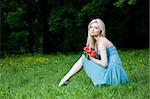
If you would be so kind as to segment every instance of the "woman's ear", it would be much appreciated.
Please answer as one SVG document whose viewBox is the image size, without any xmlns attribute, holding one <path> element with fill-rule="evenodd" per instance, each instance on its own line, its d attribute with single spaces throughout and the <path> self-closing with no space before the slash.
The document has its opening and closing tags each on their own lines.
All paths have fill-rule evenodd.
<svg viewBox="0 0 150 99">
<path fill-rule="evenodd" d="M 100 30 L 100 36 L 102 34 L 102 30 Z"/>
</svg>

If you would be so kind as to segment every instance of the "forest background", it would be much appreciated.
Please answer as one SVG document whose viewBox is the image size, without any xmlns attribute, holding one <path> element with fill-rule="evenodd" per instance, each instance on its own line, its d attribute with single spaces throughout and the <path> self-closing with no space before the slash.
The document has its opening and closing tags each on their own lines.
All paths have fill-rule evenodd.
<svg viewBox="0 0 150 99">
<path fill-rule="evenodd" d="M 8 53 L 10 54 L 27 53 L 37 53 L 35 52 L 49 53 L 62 52 L 60 53 L 77 52 L 82 51 L 82 48 L 85 46 L 87 37 L 87 28 L 88 24 L 91 20 L 95 18 L 99 18 L 103 20 L 106 26 L 106 34 L 108 38 L 112 41 L 117 48 L 130 49 L 141 49 L 149 47 L 149 32 L 148 28 L 149 24 L 149 14 L 148 10 L 149 2 L 148 0 L 0 0 L 0 10 L 1 14 L 0 21 L 1 19 L 0 30 L 0 54 L 4 55 Z"/>
</svg>

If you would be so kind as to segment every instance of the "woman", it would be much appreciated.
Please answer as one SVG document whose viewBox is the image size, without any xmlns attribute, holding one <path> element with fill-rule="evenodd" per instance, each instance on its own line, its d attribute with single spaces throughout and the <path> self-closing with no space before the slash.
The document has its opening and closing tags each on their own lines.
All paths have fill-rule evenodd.
<svg viewBox="0 0 150 99">
<path fill-rule="evenodd" d="M 91 21 L 88 26 L 88 35 L 87 42 L 86 46 L 90 49 L 95 49 L 95 50 L 100 57 L 99 58 L 93 57 L 89 55 L 88 60 L 84 54 L 82 54 L 82 55 L 79 59 L 73 66 L 70 71 L 66 74 L 60 82 L 59 85 L 60 86 L 67 84 L 68 80 L 75 74 L 83 67 L 86 73 L 89 77 L 94 85 L 94 86 L 109 85 L 114 85 L 123 84 L 128 82 L 128 78 L 122 66 L 120 58 L 117 51 L 115 47 L 105 36 L 105 25 L 102 20 L 98 19 L 95 19 Z"/>
</svg>

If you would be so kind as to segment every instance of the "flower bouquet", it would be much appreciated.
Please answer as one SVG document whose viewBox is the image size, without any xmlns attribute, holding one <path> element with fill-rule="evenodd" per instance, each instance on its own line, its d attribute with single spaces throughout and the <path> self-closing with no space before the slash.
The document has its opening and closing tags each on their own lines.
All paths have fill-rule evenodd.
<svg viewBox="0 0 150 99">
<path fill-rule="evenodd" d="M 93 50 L 95 49 L 90 49 L 87 47 L 82 48 L 84 49 L 83 53 L 88 60 L 89 58 L 89 56 L 94 57 L 96 57 L 97 53 L 97 52 Z"/>
</svg>

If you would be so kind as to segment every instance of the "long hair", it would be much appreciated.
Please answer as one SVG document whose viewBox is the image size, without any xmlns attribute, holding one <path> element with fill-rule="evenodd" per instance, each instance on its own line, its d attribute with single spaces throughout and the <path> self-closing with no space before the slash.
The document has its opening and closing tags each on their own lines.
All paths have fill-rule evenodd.
<svg viewBox="0 0 150 99">
<path fill-rule="evenodd" d="M 95 48 L 95 42 L 96 42 L 94 38 L 89 34 L 90 27 L 92 23 L 98 23 L 101 33 L 102 37 L 103 36 L 107 35 L 105 33 L 105 26 L 104 22 L 100 19 L 94 19 L 89 23 L 88 28 L 88 34 L 86 46 L 88 46 L 91 50 L 91 48 Z"/>
</svg>

